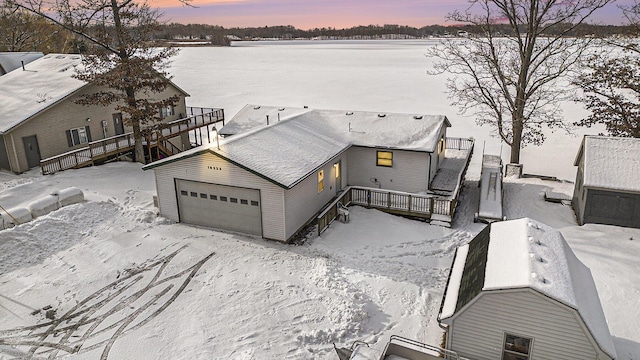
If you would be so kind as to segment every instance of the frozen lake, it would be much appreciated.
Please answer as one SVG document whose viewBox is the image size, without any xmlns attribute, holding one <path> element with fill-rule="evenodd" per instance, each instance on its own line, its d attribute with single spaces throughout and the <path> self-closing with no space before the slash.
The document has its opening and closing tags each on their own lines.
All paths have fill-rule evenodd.
<svg viewBox="0 0 640 360">
<path fill-rule="evenodd" d="M 426 55 L 426 49 L 437 44 L 437 40 L 311 41 L 234 42 L 232 47 L 217 47 L 183 48 L 175 58 L 170 71 L 174 77 L 174 82 L 192 95 L 187 101 L 189 106 L 217 107 L 224 108 L 227 119 L 231 119 L 245 104 L 253 104 L 350 110 L 430 114 L 445 114 L 452 123 L 448 135 L 458 137 L 473 137 L 477 139 L 474 159 L 469 174 L 477 178 L 484 140 L 487 153 L 497 154 L 501 151 L 499 138 L 491 137 L 491 128 L 477 126 L 473 117 L 460 115 L 445 93 L 446 75 L 434 76 L 426 74 L 433 62 Z M 567 135 L 563 132 L 549 133 L 547 141 L 542 147 L 531 146 L 524 149 L 521 158 L 526 173 L 548 175 L 574 181 L 576 170 L 573 163 L 583 134 L 598 134 L 598 129 L 580 129 L 573 135 Z M 572 122 L 586 116 L 587 112 L 578 104 L 567 102 L 563 106 L 567 120 Z M 503 159 L 507 162 L 509 152 L 506 144 L 503 148 Z"/>
</svg>

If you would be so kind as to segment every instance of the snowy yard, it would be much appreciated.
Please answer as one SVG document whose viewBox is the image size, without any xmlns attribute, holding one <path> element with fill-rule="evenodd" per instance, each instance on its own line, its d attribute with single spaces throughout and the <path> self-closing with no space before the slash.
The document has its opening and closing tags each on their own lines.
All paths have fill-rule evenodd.
<svg viewBox="0 0 640 360">
<path fill-rule="evenodd" d="M 0 204 L 13 207 L 62 187 L 77 186 L 85 192 L 86 202 L 64 208 L 20 226 L 0 232 L 0 358 L 19 358 L 29 354 L 82 359 L 121 358 L 226 359 L 336 359 L 331 343 L 346 345 L 359 338 L 381 351 L 390 335 L 397 334 L 439 345 L 442 333 L 436 318 L 455 247 L 468 241 L 484 226 L 472 222 L 479 190 L 472 183 L 465 188 L 454 228 L 448 229 L 356 207 L 351 208 L 351 223 L 334 222 L 321 238 L 313 237 L 301 246 L 279 244 L 249 237 L 178 224 L 155 217 L 151 199 L 155 191 L 152 173 L 141 171 L 138 164 L 116 163 L 104 166 L 67 171 L 44 177 L 34 171 L 18 176 L 0 173 Z M 570 207 L 542 201 L 545 188 L 560 192 L 570 191 L 573 184 L 526 179 L 504 183 L 508 218 L 527 216 L 561 229 L 580 259 L 592 270 L 620 359 L 637 359 L 640 352 L 639 320 L 640 276 L 636 268 L 640 253 L 640 231 L 606 226 L 576 227 Z"/>
</svg>

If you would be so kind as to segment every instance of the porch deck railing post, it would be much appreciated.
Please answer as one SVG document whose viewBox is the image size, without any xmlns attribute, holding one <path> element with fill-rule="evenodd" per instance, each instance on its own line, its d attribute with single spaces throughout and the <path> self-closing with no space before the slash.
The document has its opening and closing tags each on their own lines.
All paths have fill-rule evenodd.
<svg viewBox="0 0 640 360">
<path fill-rule="evenodd" d="M 408 195 L 407 199 L 407 203 L 408 213 L 411 214 L 412 208 L 412 195 Z"/>
<path fill-rule="evenodd" d="M 367 190 L 367 207 L 371 207 L 371 190 Z"/>
<path fill-rule="evenodd" d="M 390 209 L 391 209 L 391 198 L 392 200 L 391 192 L 388 192 L 387 195 L 387 208 Z"/>
</svg>

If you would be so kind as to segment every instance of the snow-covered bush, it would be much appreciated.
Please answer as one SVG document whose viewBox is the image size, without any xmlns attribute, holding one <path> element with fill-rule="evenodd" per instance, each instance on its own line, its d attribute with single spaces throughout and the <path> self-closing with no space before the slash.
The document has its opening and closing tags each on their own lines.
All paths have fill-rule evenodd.
<svg viewBox="0 0 640 360">
<path fill-rule="evenodd" d="M 29 203 L 27 207 L 31 213 L 32 217 L 36 218 L 47 214 L 60 208 L 57 195 L 48 195 Z"/>
<path fill-rule="evenodd" d="M 7 212 L 2 211 L 1 214 L 0 229 L 10 228 L 16 225 L 16 219 L 19 225 L 20 224 L 28 222 L 32 220 L 32 216 L 30 210 L 26 208 L 21 207 L 17 208 L 8 209 Z"/>
</svg>

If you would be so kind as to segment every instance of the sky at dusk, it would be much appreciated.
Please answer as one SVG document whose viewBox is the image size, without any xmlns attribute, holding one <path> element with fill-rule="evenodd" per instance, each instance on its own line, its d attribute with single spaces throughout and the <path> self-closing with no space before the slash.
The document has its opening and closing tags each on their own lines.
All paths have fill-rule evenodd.
<svg viewBox="0 0 640 360">
<path fill-rule="evenodd" d="M 292 25 L 301 29 L 306 29 L 326 27 L 345 28 L 354 26 L 375 24 L 379 25 L 390 24 L 407 25 L 417 27 L 436 24 L 449 25 L 445 18 L 446 14 L 456 9 L 463 10 L 468 6 L 468 0 L 192 0 L 193 7 L 182 6 L 178 0 L 150 0 L 151 6 L 160 7 L 167 21 L 181 23 L 199 23 L 217 25 L 227 27 L 256 27 L 280 25 Z M 590 22 L 619 25 L 623 22 L 622 13 L 617 6 L 631 4 L 634 0 L 620 0 L 598 11 Z"/>
</svg>

